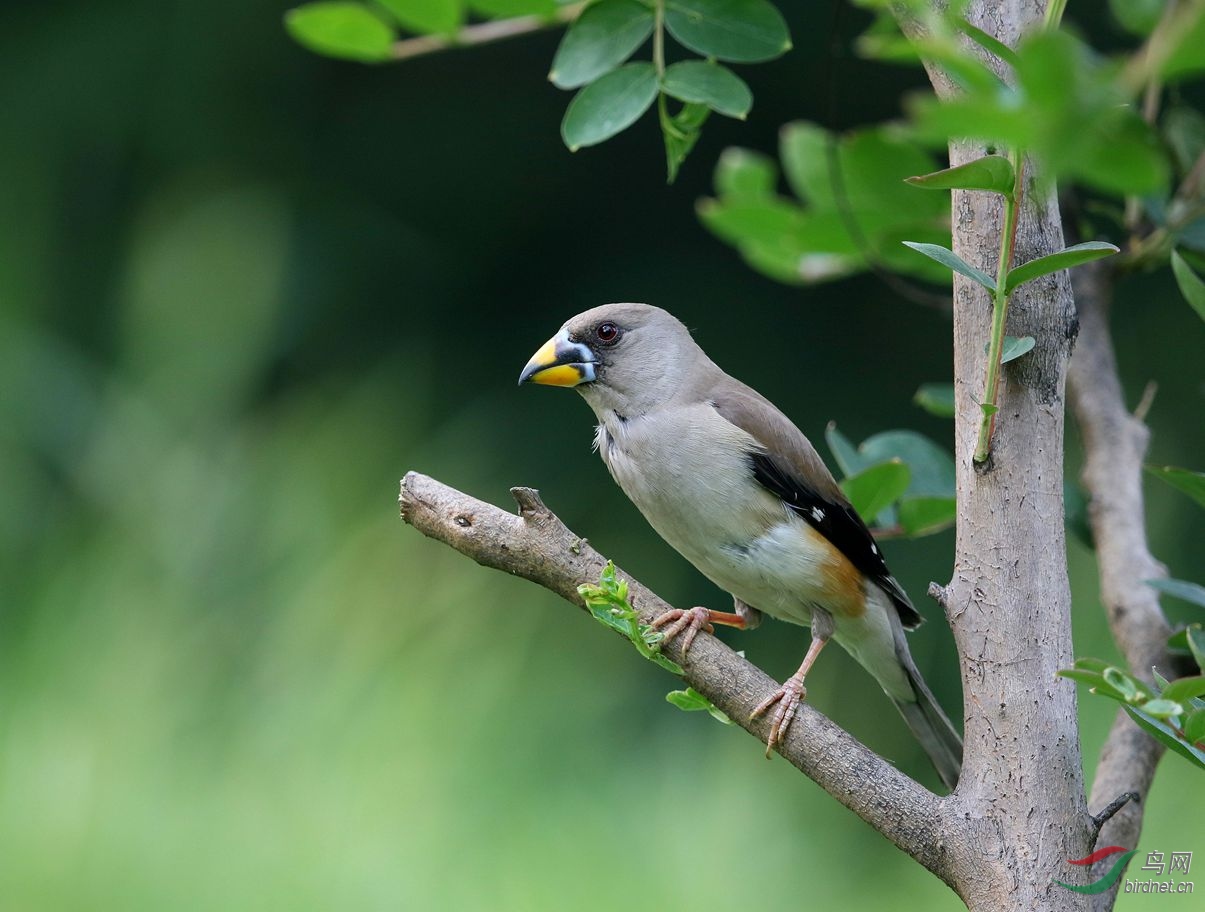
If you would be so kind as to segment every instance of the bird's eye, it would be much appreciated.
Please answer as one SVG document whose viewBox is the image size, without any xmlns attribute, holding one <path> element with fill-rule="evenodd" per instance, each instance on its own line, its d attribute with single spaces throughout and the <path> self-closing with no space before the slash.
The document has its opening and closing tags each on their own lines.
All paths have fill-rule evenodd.
<svg viewBox="0 0 1205 912">
<path fill-rule="evenodd" d="M 611 322 L 604 322 L 597 327 L 595 334 L 598 340 L 605 344 L 613 344 L 618 338 L 620 334 L 620 330 L 618 326 Z"/>
</svg>

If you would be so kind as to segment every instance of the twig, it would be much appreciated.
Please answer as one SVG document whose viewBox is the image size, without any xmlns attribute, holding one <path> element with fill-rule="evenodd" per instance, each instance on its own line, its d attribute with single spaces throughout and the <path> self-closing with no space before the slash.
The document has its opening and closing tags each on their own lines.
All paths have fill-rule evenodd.
<svg viewBox="0 0 1205 912">
<path fill-rule="evenodd" d="M 777 752 L 896 845 L 952 887 L 959 871 L 966 871 L 972 851 L 964 834 L 955 796 L 937 797 L 883 759 L 804 702 Z M 521 512 L 513 515 L 418 473 L 409 472 L 401 483 L 401 517 L 422 533 L 448 545 L 483 565 L 537 582 L 584 611 L 577 587 L 584 583 L 596 583 L 606 563 L 602 555 L 566 527 L 529 487 L 511 489 Z M 750 712 L 777 687 L 774 681 L 715 637 L 699 633 L 685 659 L 675 640 L 666 647 L 666 654 L 684 667 L 684 679 L 748 732 L 764 742 L 769 726 L 768 719 L 750 720 Z M 671 606 L 626 573 L 616 571 L 629 581 L 630 601 L 645 624 Z"/>
<path fill-rule="evenodd" d="M 1154 665 L 1169 671 L 1170 661 L 1165 645 L 1171 631 L 1161 609 L 1156 591 L 1141 581 L 1165 575 L 1147 545 L 1141 471 L 1150 431 L 1126 408 L 1108 325 L 1111 278 L 1108 266 L 1098 261 L 1071 271 L 1080 324 L 1078 342 L 1067 372 L 1070 400 L 1079 424 L 1085 455 L 1082 479 L 1090 498 L 1090 521 L 1096 546 L 1102 598 L 1111 632 L 1132 673 L 1147 679 Z M 1119 711 L 1101 752 L 1089 803 L 1099 804 L 1123 793 L 1147 794 L 1164 747 L 1137 727 L 1123 711 Z M 1103 825 L 1100 838 L 1108 844 L 1135 845 L 1142 827 L 1143 807 L 1138 801 L 1123 809 L 1120 805 Z M 1116 888 L 1097 897 L 1097 909 L 1110 909 Z"/>
<path fill-rule="evenodd" d="M 1109 820 L 1128 803 L 1132 801 L 1136 802 L 1141 800 L 1141 796 L 1136 792 L 1131 791 L 1123 793 L 1115 798 L 1099 812 L 1092 816 L 1094 830 L 1098 833 Z"/>
<path fill-rule="evenodd" d="M 560 7 L 549 17 L 532 15 L 492 21 L 466 26 L 453 36 L 425 35 L 400 40 L 393 45 L 392 56 L 395 60 L 407 59 L 452 48 L 478 45 L 545 30 L 573 21 L 587 5 L 583 2 Z"/>
<path fill-rule="evenodd" d="M 1156 381 L 1150 380 L 1146 385 L 1142 396 L 1133 413 L 1134 418 L 1141 422 L 1145 422 L 1146 417 L 1153 403 L 1158 390 L 1158 385 Z"/>
</svg>

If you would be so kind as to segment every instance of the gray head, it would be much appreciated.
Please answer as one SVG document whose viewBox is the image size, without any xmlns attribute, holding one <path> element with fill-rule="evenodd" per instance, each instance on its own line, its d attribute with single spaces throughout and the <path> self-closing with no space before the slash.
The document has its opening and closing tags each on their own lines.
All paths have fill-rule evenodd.
<svg viewBox="0 0 1205 912">
<path fill-rule="evenodd" d="M 646 414 L 697 383 L 714 366 L 693 339 L 683 323 L 663 309 L 641 303 L 616 303 L 593 308 L 570 319 L 552 339 L 539 349 L 524 368 L 519 381 L 577 388 L 596 413 L 613 410 L 630 417 Z"/>
</svg>

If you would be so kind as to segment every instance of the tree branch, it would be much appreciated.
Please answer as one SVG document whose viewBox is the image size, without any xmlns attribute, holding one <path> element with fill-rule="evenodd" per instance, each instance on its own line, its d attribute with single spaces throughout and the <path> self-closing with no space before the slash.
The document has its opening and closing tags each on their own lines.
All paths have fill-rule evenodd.
<svg viewBox="0 0 1205 912">
<path fill-rule="evenodd" d="M 423 35 L 401 40 L 393 44 L 392 57 L 396 60 L 407 59 L 452 48 L 474 46 L 544 30 L 568 23 L 577 18 L 585 7 L 585 3 L 578 3 L 560 7 L 549 17 L 533 15 L 497 20 L 466 26 L 453 36 Z"/>
<path fill-rule="evenodd" d="M 803 702 L 778 752 L 826 791 L 953 888 L 958 877 L 965 876 L 968 855 L 956 796 L 938 797 L 888 763 L 809 705 Z M 584 611 L 577 586 L 597 582 L 607 560 L 584 540 L 573 533 L 542 502 L 534 489 L 517 487 L 510 490 L 519 506 L 518 516 L 473 498 L 430 477 L 410 471 L 402 481 L 399 501 L 403 521 L 482 564 L 536 582 Z M 675 640 L 666 645 L 666 654 L 684 667 L 683 678 L 738 724 L 764 742 L 770 725 L 767 719 L 749 720 L 750 713 L 777 683 L 716 638 L 700 633 L 684 659 Z M 645 623 L 672 607 L 625 572 L 630 588 L 630 602 Z"/>
<path fill-rule="evenodd" d="M 1090 520 L 1096 547 L 1102 599 L 1111 633 L 1132 673 L 1149 682 L 1151 666 L 1159 666 L 1171 677 L 1166 641 L 1172 632 L 1159 604 L 1157 592 L 1142 581 L 1166 575 L 1164 569 L 1150 554 L 1146 537 L 1141 471 L 1150 433 L 1142 421 L 1127 412 L 1108 324 L 1108 311 L 1112 280 L 1109 268 L 1101 261 L 1073 270 L 1072 279 L 1080 324 L 1078 343 L 1069 367 L 1069 395 L 1080 429 L 1085 456 L 1082 479 L 1090 498 Z M 1089 805 L 1097 808 L 1128 792 L 1139 797 L 1119 808 L 1100 828 L 1100 843 L 1136 846 L 1144 813 L 1141 797 L 1147 794 L 1164 747 L 1137 727 L 1120 709 L 1101 752 Z M 1097 909 L 1110 909 L 1117 888 L 1097 898 Z"/>
</svg>

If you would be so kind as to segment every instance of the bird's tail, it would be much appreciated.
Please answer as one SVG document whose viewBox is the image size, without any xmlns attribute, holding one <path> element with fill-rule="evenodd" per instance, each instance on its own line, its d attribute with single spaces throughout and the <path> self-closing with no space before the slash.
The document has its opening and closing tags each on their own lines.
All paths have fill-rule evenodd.
<svg viewBox="0 0 1205 912">
<path fill-rule="evenodd" d="M 953 790 L 957 783 L 961 769 L 963 745 L 960 737 L 923 679 L 909 652 L 902 627 L 894 623 L 896 656 L 906 674 L 915 698 L 911 700 L 890 696 L 901 713 L 907 725 L 927 753 L 946 787 Z"/>
</svg>

